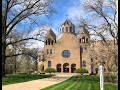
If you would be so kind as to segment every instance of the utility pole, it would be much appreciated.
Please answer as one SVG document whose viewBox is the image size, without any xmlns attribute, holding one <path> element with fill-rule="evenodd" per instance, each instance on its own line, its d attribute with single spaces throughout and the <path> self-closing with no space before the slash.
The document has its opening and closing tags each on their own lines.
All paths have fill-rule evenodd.
<svg viewBox="0 0 120 90">
<path fill-rule="evenodd" d="M 99 67 L 100 73 L 100 90 L 104 90 L 104 75 L 103 72 L 104 74 L 104 69 L 102 65 L 102 63 Z"/>
</svg>

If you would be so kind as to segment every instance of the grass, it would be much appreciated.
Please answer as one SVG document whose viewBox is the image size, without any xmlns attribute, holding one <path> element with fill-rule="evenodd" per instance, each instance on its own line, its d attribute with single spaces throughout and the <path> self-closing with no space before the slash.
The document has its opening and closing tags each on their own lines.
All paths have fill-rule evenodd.
<svg viewBox="0 0 120 90">
<path fill-rule="evenodd" d="M 69 79 L 60 83 L 50 86 L 46 88 L 40 90 L 100 90 L 99 77 L 97 76 L 74 76 Z M 106 84 L 104 85 L 105 89 L 106 90 L 118 90 L 118 85 Z"/>
<path fill-rule="evenodd" d="M 32 74 L 8 74 L 7 73 L 6 78 L 2 78 L 2 85 L 5 85 L 17 83 L 29 81 L 39 79 L 45 78 L 53 76 L 54 75 L 46 75 Z"/>
</svg>

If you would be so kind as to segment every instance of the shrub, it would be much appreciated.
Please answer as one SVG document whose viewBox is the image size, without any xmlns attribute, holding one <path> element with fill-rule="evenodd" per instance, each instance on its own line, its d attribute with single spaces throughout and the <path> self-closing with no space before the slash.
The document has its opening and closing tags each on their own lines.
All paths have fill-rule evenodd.
<svg viewBox="0 0 120 90">
<path fill-rule="evenodd" d="M 117 83 L 117 77 L 115 75 L 109 74 L 108 76 L 108 74 L 104 76 L 105 80 L 105 82 L 108 82 Z"/>
<path fill-rule="evenodd" d="M 80 73 L 82 76 L 84 73 L 88 73 L 88 70 L 84 68 L 80 68 L 75 70 L 76 73 Z"/>
<path fill-rule="evenodd" d="M 47 73 L 50 73 L 51 76 L 51 73 L 55 73 L 57 71 L 53 68 L 49 68 L 45 69 L 46 74 Z"/>
</svg>

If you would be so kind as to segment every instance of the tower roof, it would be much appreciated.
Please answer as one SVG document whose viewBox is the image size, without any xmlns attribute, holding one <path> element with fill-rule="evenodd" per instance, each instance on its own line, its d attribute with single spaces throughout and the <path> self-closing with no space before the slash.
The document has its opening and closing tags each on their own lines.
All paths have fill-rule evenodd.
<svg viewBox="0 0 120 90">
<path fill-rule="evenodd" d="M 70 22 L 67 18 L 62 25 L 71 25 L 75 25 L 71 23 L 73 22 Z"/>
<path fill-rule="evenodd" d="M 48 34 L 49 34 L 54 38 L 52 39 L 56 39 L 56 35 L 50 27 L 50 31 L 49 29 Z"/>
<path fill-rule="evenodd" d="M 83 26 L 80 26 L 80 33 L 85 33 L 89 35 L 89 33 L 87 29 Z"/>
</svg>

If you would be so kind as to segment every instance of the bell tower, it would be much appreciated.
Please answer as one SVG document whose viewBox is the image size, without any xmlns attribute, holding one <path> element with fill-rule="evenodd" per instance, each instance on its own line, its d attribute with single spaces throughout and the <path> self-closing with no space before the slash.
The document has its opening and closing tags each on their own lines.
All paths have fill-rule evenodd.
<svg viewBox="0 0 120 90">
<path fill-rule="evenodd" d="M 56 36 L 52 29 L 50 27 L 50 30 L 48 31 L 46 39 L 44 44 L 47 45 L 54 45 L 52 44 L 56 43 Z"/>
<path fill-rule="evenodd" d="M 88 31 L 84 26 L 80 26 L 80 30 L 78 35 L 77 36 L 78 40 L 79 38 L 79 43 L 82 44 L 88 44 L 90 39 L 90 36 Z"/>
<path fill-rule="evenodd" d="M 75 34 L 75 25 L 71 23 L 67 18 L 66 20 L 60 27 L 60 34 L 64 33 L 68 33 Z"/>
</svg>

